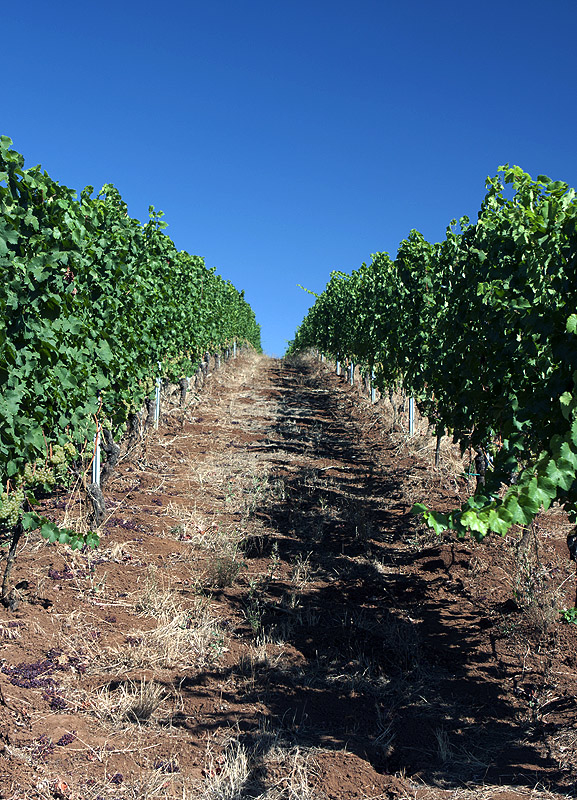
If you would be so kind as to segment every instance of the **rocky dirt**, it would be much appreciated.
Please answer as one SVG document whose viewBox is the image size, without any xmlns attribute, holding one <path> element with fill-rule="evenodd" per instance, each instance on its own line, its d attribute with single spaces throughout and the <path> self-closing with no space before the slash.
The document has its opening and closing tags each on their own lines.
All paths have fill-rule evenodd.
<svg viewBox="0 0 577 800">
<path fill-rule="evenodd" d="M 407 436 L 404 411 L 393 416 L 388 398 L 372 406 L 362 391 L 336 376 L 330 366 L 305 359 L 289 363 L 248 355 L 229 361 L 183 409 L 167 400 L 160 428 L 125 456 L 106 489 L 107 517 L 97 551 L 77 553 L 30 535 L 20 548 L 13 576 L 21 600 L 16 611 L 0 611 L 0 798 L 240 800 L 376 800 L 380 798 L 557 798 L 577 795 L 577 625 L 562 621 L 560 611 L 575 604 L 575 570 L 564 543 L 570 527 L 558 509 L 542 516 L 520 545 L 520 533 L 482 543 L 428 534 L 409 510 L 417 500 L 445 510 L 466 496 L 468 461 L 444 441 L 439 466 L 434 467 L 434 443 L 421 419 L 414 437 Z M 83 492 L 62 492 L 44 500 L 43 512 L 57 521 L 83 525 Z"/>
</svg>

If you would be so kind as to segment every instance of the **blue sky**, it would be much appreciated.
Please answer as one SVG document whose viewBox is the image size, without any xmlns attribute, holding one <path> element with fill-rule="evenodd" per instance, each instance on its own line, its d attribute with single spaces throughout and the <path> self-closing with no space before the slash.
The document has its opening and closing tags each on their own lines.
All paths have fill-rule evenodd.
<svg viewBox="0 0 577 800">
<path fill-rule="evenodd" d="M 425 0 L 401 3 L 384 0 L 294 0 L 290 3 L 259 0 L 166 0 L 162 3 L 122 0 L 80 3 L 69 0 L 31 0 L 3 8 L 3 97 L 0 133 L 10 136 L 30 167 L 40 162 L 53 178 L 78 190 L 111 182 L 120 190 L 131 215 L 145 222 L 150 204 L 164 211 L 169 233 L 178 248 L 199 255 L 245 293 L 261 324 L 265 351 L 281 356 L 313 299 L 296 285 L 322 292 L 332 269 L 353 270 L 378 250 L 395 254 L 400 241 L 415 227 L 433 242 L 442 239 L 450 219 L 467 214 L 475 219 L 483 196 L 485 178 L 506 162 L 577 186 L 577 72 L 575 61 L 577 10 L 576 0 L 504 0 L 470 4 Z"/>
</svg>

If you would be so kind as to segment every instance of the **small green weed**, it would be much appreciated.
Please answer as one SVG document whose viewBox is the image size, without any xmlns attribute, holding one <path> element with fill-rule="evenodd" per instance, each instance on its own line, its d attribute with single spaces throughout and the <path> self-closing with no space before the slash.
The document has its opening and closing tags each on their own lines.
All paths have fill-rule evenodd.
<svg viewBox="0 0 577 800">
<path fill-rule="evenodd" d="M 569 623 L 577 625 L 577 606 L 572 608 L 563 610 L 560 613 L 561 620 L 566 623 Z"/>
</svg>

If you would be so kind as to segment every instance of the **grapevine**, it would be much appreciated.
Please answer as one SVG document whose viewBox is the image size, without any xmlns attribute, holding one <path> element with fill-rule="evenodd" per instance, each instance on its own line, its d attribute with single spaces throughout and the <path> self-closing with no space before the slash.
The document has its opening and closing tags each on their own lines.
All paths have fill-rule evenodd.
<svg viewBox="0 0 577 800">
<path fill-rule="evenodd" d="M 449 514 L 439 514 L 418 503 L 414 508 L 437 533 L 449 528 L 463 535 L 469 531 L 480 540 L 489 533 L 505 534 L 513 524 L 528 525 L 538 512 L 557 501 L 575 518 L 577 506 L 577 316 L 573 312 L 577 305 L 577 203 L 575 190 L 543 175 L 534 180 L 519 168 L 505 165 L 496 177 L 487 179 L 487 192 L 475 224 L 465 217 L 450 224 L 444 241 L 431 245 L 415 230 L 402 242 L 394 261 L 385 254 L 374 254 L 372 262 L 349 274 L 335 273 L 306 316 L 289 348 L 293 352 L 313 347 L 336 359 L 351 358 L 366 372 L 373 371 L 381 392 L 398 388 L 416 398 L 423 413 L 433 420 L 439 436 L 450 431 L 463 450 L 471 448 L 493 463 L 472 498 Z"/>
<path fill-rule="evenodd" d="M 7 136 L 0 136 L 0 384 L 0 485 L 7 486 L 0 503 L 0 526 L 7 531 L 29 530 L 37 528 L 51 541 L 61 541 L 76 547 L 97 542 L 95 533 L 85 539 L 61 530 L 26 507 L 38 490 L 47 491 L 67 480 L 70 463 L 94 440 L 97 423 L 110 430 L 112 443 L 124 434 L 129 423 L 150 397 L 153 375 L 170 382 L 195 372 L 207 352 L 221 352 L 235 341 L 260 349 L 260 329 L 243 293 L 206 266 L 202 258 L 178 250 L 166 233 L 163 215 L 151 206 L 146 224 L 131 218 L 118 190 L 109 183 L 97 194 L 88 186 L 77 196 L 74 190 L 58 183 L 39 167 L 24 169 L 24 160 Z"/>
</svg>

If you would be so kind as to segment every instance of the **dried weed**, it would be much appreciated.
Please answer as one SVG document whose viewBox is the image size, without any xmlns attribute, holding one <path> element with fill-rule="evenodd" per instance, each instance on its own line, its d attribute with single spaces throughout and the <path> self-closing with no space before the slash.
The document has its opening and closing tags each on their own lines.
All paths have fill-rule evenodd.
<svg viewBox="0 0 577 800">
<path fill-rule="evenodd" d="M 207 602 L 201 598 L 197 598 L 189 608 L 179 608 L 171 602 L 163 609 L 156 609 L 157 626 L 151 630 L 134 631 L 126 640 L 124 645 L 108 649 L 108 655 L 111 662 L 118 667 L 159 669 L 182 667 L 201 669 L 215 663 L 224 651 L 225 645 L 225 637 L 218 619 L 212 612 Z"/>
<path fill-rule="evenodd" d="M 130 680 L 119 684 L 109 684 L 90 694 L 87 699 L 90 710 L 98 718 L 109 722 L 116 726 L 122 726 L 127 722 L 142 724 L 148 723 L 152 720 L 155 713 L 169 696 L 165 688 L 156 682 L 142 679 L 138 682 Z"/>
<path fill-rule="evenodd" d="M 242 800 L 249 797 L 255 800 L 322 800 L 323 796 L 316 787 L 317 782 L 314 759 L 311 751 L 302 748 L 288 746 L 276 735 L 262 731 L 250 745 L 241 743 L 237 738 L 230 741 L 218 756 L 210 748 L 207 752 L 206 784 L 200 800 Z"/>
</svg>

